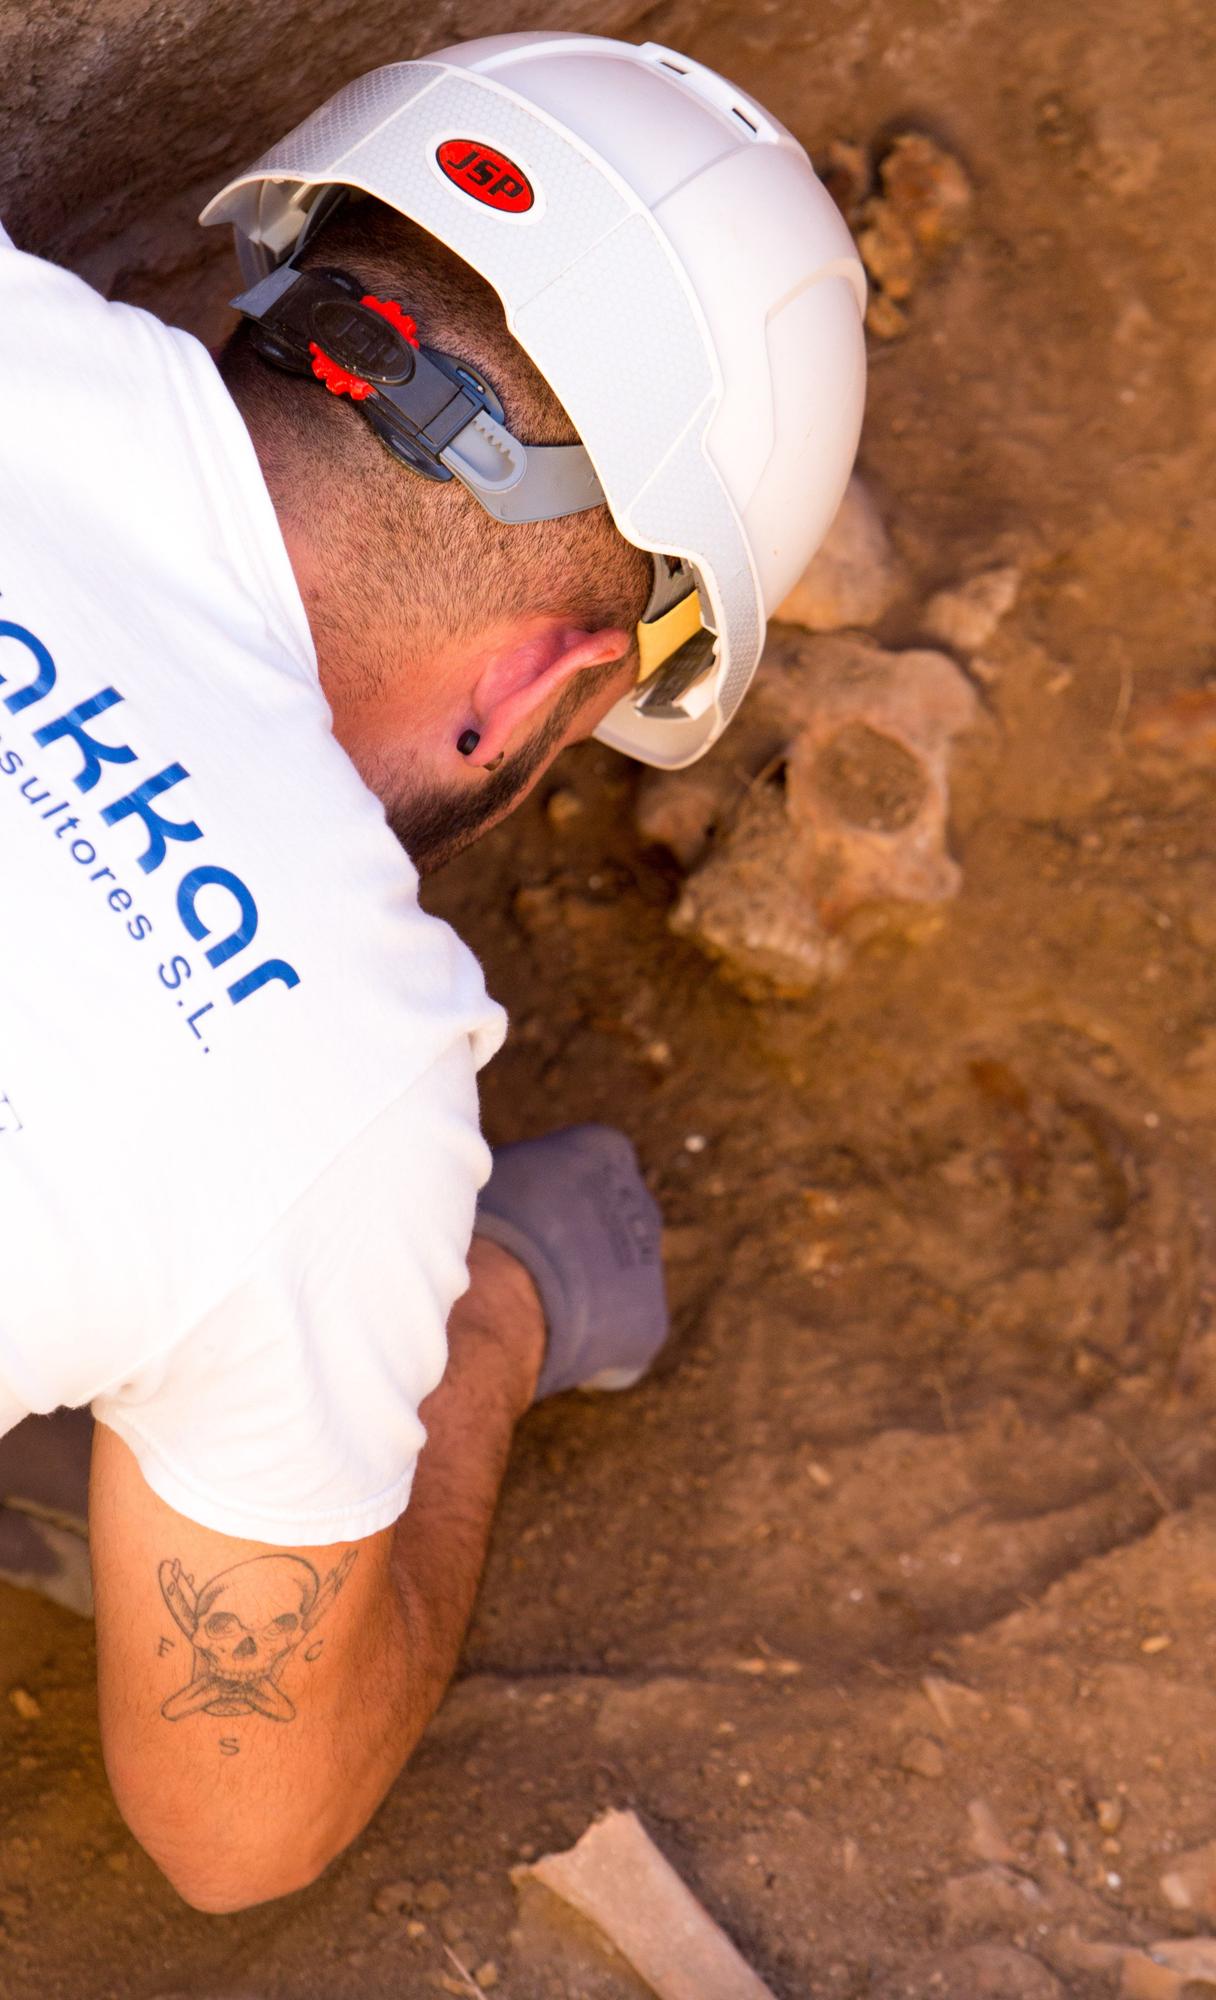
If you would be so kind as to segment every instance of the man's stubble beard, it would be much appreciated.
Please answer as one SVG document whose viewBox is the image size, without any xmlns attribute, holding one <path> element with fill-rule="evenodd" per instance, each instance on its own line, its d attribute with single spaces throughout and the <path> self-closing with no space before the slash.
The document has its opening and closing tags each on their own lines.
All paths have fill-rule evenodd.
<svg viewBox="0 0 1216 2000">
<path fill-rule="evenodd" d="M 547 719 L 523 747 L 492 772 L 487 772 L 476 789 L 464 785 L 447 790 L 435 784 L 403 785 L 396 797 L 388 798 L 378 785 L 389 825 L 421 875 L 432 875 L 490 830 L 518 804 L 536 774 L 564 738 L 573 720 L 594 696 L 595 688 L 587 690 L 575 684 L 567 688 Z"/>
</svg>

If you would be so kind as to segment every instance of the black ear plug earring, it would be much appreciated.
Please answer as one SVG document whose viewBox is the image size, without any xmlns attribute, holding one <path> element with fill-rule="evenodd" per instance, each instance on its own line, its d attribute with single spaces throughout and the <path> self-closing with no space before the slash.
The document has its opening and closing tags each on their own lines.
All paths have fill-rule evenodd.
<svg viewBox="0 0 1216 2000">
<path fill-rule="evenodd" d="M 465 730 L 457 739 L 457 750 L 463 757 L 469 757 L 478 746 L 481 740 L 480 733 L 470 728 Z M 501 751 L 497 757 L 482 768 L 488 773 L 497 770 L 504 760 L 505 752 Z"/>
</svg>

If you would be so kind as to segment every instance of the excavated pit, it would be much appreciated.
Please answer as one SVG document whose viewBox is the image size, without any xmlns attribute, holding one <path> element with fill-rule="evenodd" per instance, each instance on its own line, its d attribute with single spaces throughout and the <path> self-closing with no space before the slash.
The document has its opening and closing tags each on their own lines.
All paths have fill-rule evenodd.
<svg viewBox="0 0 1216 2000">
<path fill-rule="evenodd" d="M 781 2000 L 883 2000 L 1181 1992 L 1204 1963 L 1216 1805 L 1216 1444 L 1216 978 L 1211 549 L 1216 544 L 1210 234 L 1216 30 L 1204 5 L 903 0 L 635 9 L 557 2 L 548 21 L 684 46 L 758 95 L 809 145 L 865 239 L 876 285 L 856 564 L 802 603 L 858 606 L 884 656 L 939 658 L 961 705 L 941 766 L 948 805 L 936 896 L 876 876 L 843 908 L 804 904 L 833 961 L 799 999 L 719 968 L 668 920 L 730 849 L 758 796 L 797 816 L 796 755 L 742 734 L 705 793 L 658 802 L 639 773 L 596 747 L 572 754 L 519 816 L 437 882 L 432 899 L 480 951 L 515 1029 L 486 1086 L 492 1138 L 607 1117 L 634 1135 L 668 1217 L 677 1338 L 661 1376 L 619 1401 L 565 1400 L 532 1416 L 519 1436 L 479 1612 L 452 1696 L 368 1832 L 311 1892 L 222 1920 L 186 1911 L 124 1832 L 99 1763 L 90 1628 L 39 1600 L 0 1587 L 0 1988 L 7 2000 L 376 2000 L 472 1989 L 520 2000 L 637 2000 L 637 1983 L 536 1893 L 517 1903 L 510 1866 L 575 1838 L 604 1806 L 631 1806 Z M 204 195 L 347 76 L 453 37 L 534 25 L 535 10 L 326 5 L 59 0 L 0 13 L 5 105 L 0 211 L 17 240 L 214 339 L 233 277 L 224 243 L 192 228 Z M 903 855 L 924 775 L 872 716 L 845 722 L 806 780 L 868 837 Z M 812 676 L 849 646 L 781 628 L 779 669 Z M 1167 1942 L 1169 1964 L 1120 1955 Z"/>
</svg>

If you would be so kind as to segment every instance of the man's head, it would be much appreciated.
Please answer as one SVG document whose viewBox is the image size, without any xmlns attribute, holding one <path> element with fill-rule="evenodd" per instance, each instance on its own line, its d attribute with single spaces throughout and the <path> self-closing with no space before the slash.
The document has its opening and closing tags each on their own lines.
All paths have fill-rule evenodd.
<svg viewBox="0 0 1216 2000">
<path fill-rule="evenodd" d="M 436 867 L 509 812 L 564 744 L 589 734 L 635 678 L 633 631 L 650 591 L 651 560 L 622 539 L 605 507 L 541 523 L 507 525 L 492 518 L 459 482 L 428 483 L 394 460 L 345 397 L 331 396 L 316 380 L 284 374 L 259 359 L 242 327 L 220 357 L 223 374 L 253 436 L 307 608 L 336 734 L 386 808 L 390 822 L 420 869 Z M 466 263 L 397 213 L 369 200 L 349 205 L 323 229 L 300 263 L 341 268 L 415 317 L 422 342 L 481 370 L 499 393 L 509 427 L 529 444 L 573 443 L 573 428 L 553 393 L 508 331 L 498 296 Z M 471 730 L 479 741 L 466 757 L 456 743 Z"/>
<path fill-rule="evenodd" d="M 452 769 L 447 737 L 486 720 L 478 756 L 515 755 L 566 692 L 614 676 L 585 702 L 580 719 L 610 745 L 659 769 L 682 769 L 710 749 L 739 707 L 761 656 L 766 625 L 827 533 L 853 467 L 864 398 L 866 275 L 844 222 L 800 143 L 762 105 L 692 57 L 660 45 L 541 30 L 462 42 L 355 78 L 224 186 L 204 208 L 204 225 L 231 225 L 254 314 L 288 366 L 306 365 L 310 334 L 340 333 L 339 367 L 368 356 L 366 416 L 411 451 L 423 407 L 399 352 L 389 375 L 370 365 L 392 347 L 358 299 L 316 321 L 322 288 L 297 266 L 315 221 L 314 255 L 337 270 L 345 231 L 350 277 L 417 313 L 424 343 L 485 365 L 514 432 L 498 476 L 471 419 L 438 449 L 490 506 L 507 494 L 521 513 L 587 496 L 589 465 L 624 538 L 663 564 L 642 630 L 643 685 L 627 700 L 626 635 L 642 603 L 647 567 L 613 534 L 607 512 L 527 532 L 489 529 L 464 493 L 404 494 L 349 421 L 349 408 L 315 415 L 344 462 L 350 517 L 315 476 L 275 481 L 321 635 L 327 682 L 339 692 L 340 732 L 366 769 L 382 758 L 378 789 L 407 798 L 425 787 L 450 800 L 472 776 Z M 381 554 L 404 536 L 417 544 L 408 578 L 413 624 L 403 642 L 383 639 L 404 617 Z M 387 697 L 402 663 L 412 691 L 409 730 L 383 729 L 391 708 L 357 693 L 371 681 Z M 345 603 L 318 570 L 327 534 L 355 556 Z M 403 233 L 364 208 L 334 221 L 330 199 L 354 189 L 418 226 Z M 519 447 L 568 436 L 563 408 L 582 448 L 540 460 Z M 468 721 L 453 714 L 456 654 Z M 547 384 L 503 334 L 504 316 Z M 355 629 L 376 635 L 369 647 L 351 649 Z M 254 426 L 272 448 L 276 426 Z M 233 367 L 242 394 L 250 371 Z"/>
</svg>

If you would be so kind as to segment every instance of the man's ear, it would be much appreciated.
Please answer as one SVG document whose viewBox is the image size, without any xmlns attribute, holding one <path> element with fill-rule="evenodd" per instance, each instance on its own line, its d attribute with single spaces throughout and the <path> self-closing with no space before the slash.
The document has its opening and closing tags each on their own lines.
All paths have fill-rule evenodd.
<svg viewBox="0 0 1216 2000">
<path fill-rule="evenodd" d="M 561 620 L 552 620 L 497 645 L 481 662 L 472 691 L 472 710 L 481 740 L 469 763 L 483 765 L 494 762 L 504 751 L 518 749 L 540 717 L 548 710 L 555 694 L 586 671 L 627 657 L 632 635 L 618 627 L 590 632 Z"/>
</svg>

